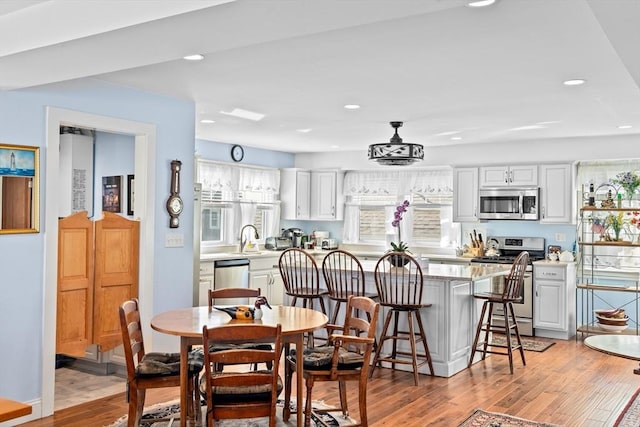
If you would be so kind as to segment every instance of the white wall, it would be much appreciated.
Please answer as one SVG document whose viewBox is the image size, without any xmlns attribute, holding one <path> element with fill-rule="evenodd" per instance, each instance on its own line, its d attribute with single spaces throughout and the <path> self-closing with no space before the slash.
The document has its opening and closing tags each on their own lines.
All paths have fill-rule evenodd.
<svg viewBox="0 0 640 427">
<path fill-rule="evenodd" d="M 568 138 L 546 141 L 531 140 L 508 143 L 494 143 L 425 147 L 424 161 L 408 167 L 416 167 L 470 165 L 515 163 L 570 162 L 582 160 L 592 160 L 640 158 L 640 134 L 633 135 L 592 137 L 586 138 Z M 353 170 L 368 170 L 389 168 L 368 160 L 366 148 L 361 151 L 341 153 L 337 157 L 335 152 L 297 154 L 295 158 L 295 167 L 304 168 L 324 168 L 337 167 Z"/>
</svg>

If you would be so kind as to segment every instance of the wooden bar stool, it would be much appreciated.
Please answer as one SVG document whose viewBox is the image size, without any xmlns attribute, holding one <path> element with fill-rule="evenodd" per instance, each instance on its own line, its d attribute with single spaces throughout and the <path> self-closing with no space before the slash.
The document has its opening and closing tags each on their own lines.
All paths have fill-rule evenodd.
<svg viewBox="0 0 640 427">
<path fill-rule="evenodd" d="M 487 353 L 503 355 L 507 355 L 509 359 L 510 374 L 513 374 L 513 350 L 519 350 L 523 364 L 526 365 L 524 352 L 512 302 L 519 302 L 522 298 L 521 293 L 526 269 L 529 262 L 529 253 L 523 250 L 515 260 L 508 275 L 505 279 L 503 292 L 499 293 L 486 292 L 473 294 L 474 298 L 485 300 L 483 305 L 474 340 L 468 366 L 471 367 L 476 351 L 481 352 L 483 361 Z M 504 323 L 495 323 L 493 317 L 494 304 L 502 304 L 504 315 Z M 489 335 L 494 332 L 506 334 L 506 345 L 492 344 Z M 506 351 L 495 350 L 492 348 L 499 348 L 506 349 Z M 480 343 L 479 339 L 482 331 L 484 335 Z M 517 341 L 513 343 L 512 331 Z M 485 314 L 487 314 L 487 319 L 485 322 Z"/>
<path fill-rule="evenodd" d="M 318 267 L 313 257 L 304 250 L 297 248 L 289 248 L 282 253 L 279 259 L 279 268 L 285 289 L 285 294 L 292 297 L 291 306 L 296 306 L 298 299 L 302 300 L 302 304 L 303 308 L 315 309 L 314 304 L 317 300 L 321 313 L 327 314 L 325 306 L 324 297 L 328 295 L 328 291 L 320 287 Z M 311 331 L 308 336 L 307 346 L 314 347 L 314 337 Z"/>
<path fill-rule="evenodd" d="M 390 362 L 394 370 L 396 363 L 412 365 L 415 386 L 419 381 L 418 367 L 428 364 L 432 376 L 434 371 L 420 311 L 431 306 L 423 301 L 423 274 L 419 263 L 411 256 L 404 252 L 389 252 L 379 259 L 375 267 L 374 275 L 381 306 L 389 308 L 383 329 L 374 358 L 370 374 L 371 378 L 375 369 L 380 362 Z M 392 340 L 392 351 L 390 356 L 382 358 L 381 353 L 386 340 Z M 399 330 L 399 313 L 407 314 L 408 331 Z M 411 351 L 398 350 L 397 345 L 398 340 L 409 341 Z M 423 346 L 424 352 L 418 353 L 416 347 L 421 342 Z M 388 333 L 392 318 L 394 322 L 392 335 Z M 417 324 L 418 330 L 414 330 L 414 323 Z M 419 358 L 424 359 L 418 364 Z"/>
<path fill-rule="evenodd" d="M 360 262 L 354 255 L 347 251 L 343 250 L 335 250 L 328 253 L 325 257 L 322 264 L 322 269 L 324 280 L 329 292 L 329 299 L 335 302 L 335 306 L 331 318 L 330 324 L 336 324 L 339 311 L 342 303 L 346 303 L 349 296 L 366 297 L 376 300 L 379 298 L 377 292 L 365 292 L 365 274 Z"/>
</svg>

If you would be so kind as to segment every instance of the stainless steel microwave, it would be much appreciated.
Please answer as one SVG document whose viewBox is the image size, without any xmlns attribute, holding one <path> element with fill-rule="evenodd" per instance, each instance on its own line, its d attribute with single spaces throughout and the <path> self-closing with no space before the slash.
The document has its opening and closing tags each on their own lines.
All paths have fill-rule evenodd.
<svg viewBox="0 0 640 427">
<path fill-rule="evenodd" d="M 482 220 L 539 220 L 539 196 L 540 192 L 539 188 L 492 188 L 492 189 L 479 189 L 478 218 Z"/>
</svg>

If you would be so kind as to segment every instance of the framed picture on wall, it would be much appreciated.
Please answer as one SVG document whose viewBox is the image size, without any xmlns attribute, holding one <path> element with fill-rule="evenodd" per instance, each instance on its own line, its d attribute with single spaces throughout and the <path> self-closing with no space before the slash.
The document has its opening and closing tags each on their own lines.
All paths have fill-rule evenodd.
<svg viewBox="0 0 640 427">
<path fill-rule="evenodd" d="M 127 215 L 132 216 L 134 215 L 134 201 L 135 191 L 134 184 L 135 180 L 134 179 L 134 175 L 128 175 L 127 178 L 127 187 L 128 191 L 127 196 Z"/>
<path fill-rule="evenodd" d="M 122 212 L 121 205 L 121 192 L 122 176 L 108 176 L 102 178 L 102 210 L 107 212 L 120 213 Z"/>
</svg>

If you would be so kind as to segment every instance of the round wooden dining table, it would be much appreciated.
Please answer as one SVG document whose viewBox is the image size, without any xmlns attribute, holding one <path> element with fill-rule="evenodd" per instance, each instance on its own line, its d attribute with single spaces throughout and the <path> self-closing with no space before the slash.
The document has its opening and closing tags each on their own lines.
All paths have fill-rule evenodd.
<svg viewBox="0 0 640 427">
<path fill-rule="evenodd" d="M 204 325 L 208 328 L 221 327 L 236 323 L 247 323 L 247 321 L 231 319 L 229 315 L 224 312 L 215 309 L 211 310 L 206 306 L 200 306 L 173 310 L 161 313 L 153 317 L 150 322 L 153 329 L 159 332 L 180 337 L 180 353 L 181 357 L 180 372 L 180 408 L 193 408 L 192 396 L 187 391 L 188 373 L 187 358 L 192 346 L 202 344 L 202 332 Z M 272 306 L 272 309 L 264 308 L 262 320 L 253 320 L 254 323 L 274 326 L 280 323 L 284 342 L 295 344 L 297 350 L 304 348 L 304 334 L 324 327 L 328 321 L 327 316 L 321 312 L 306 308 L 286 306 Z M 304 386 L 302 372 L 303 366 L 302 351 L 296 351 L 296 393 L 297 426 L 301 426 L 304 420 L 302 403 Z M 195 425 L 195 419 L 190 411 L 183 411 L 180 418 L 181 427 L 191 426 Z M 285 403 L 284 412 L 288 414 L 289 409 Z"/>
</svg>

